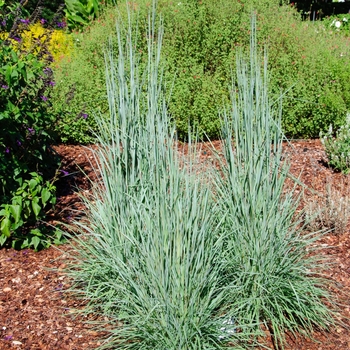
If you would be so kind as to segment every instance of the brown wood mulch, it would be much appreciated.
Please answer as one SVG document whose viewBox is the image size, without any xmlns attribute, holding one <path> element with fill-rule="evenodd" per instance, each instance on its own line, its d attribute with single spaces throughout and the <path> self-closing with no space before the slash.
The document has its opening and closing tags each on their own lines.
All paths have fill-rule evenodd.
<svg viewBox="0 0 350 350">
<path fill-rule="evenodd" d="M 71 298 L 62 291 L 69 284 L 61 270 L 65 267 L 64 250 L 69 248 L 61 245 L 62 252 L 53 247 L 39 252 L 30 250 L 16 251 L 12 249 L 0 249 L 0 349 L 53 350 L 53 349 L 84 350 L 96 347 L 101 340 L 101 335 L 87 322 L 91 317 L 73 315 L 73 310 L 82 307 L 77 300 Z M 329 168 L 323 146 L 319 140 L 297 141 L 284 148 L 292 161 L 291 172 L 298 177 L 301 172 L 301 180 L 308 186 L 321 193 L 325 193 L 327 184 L 331 184 L 341 194 L 349 196 L 350 178 Z M 82 205 L 76 192 L 77 187 L 82 191 L 89 191 L 89 181 L 85 179 L 80 170 L 83 169 L 89 176 L 92 170 L 89 162 L 93 160 L 92 156 L 85 147 L 60 145 L 56 149 L 62 158 L 62 169 L 69 173 L 58 182 L 58 202 L 55 216 L 51 221 L 60 220 L 70 222 Z M 333 264 L 327 275 L 339 289 L 341 295 L 341 316 L 346 324 L 350 314 L 350 300 L 347 296 L 350 288 L 350 238 L 348 225 L 344 232 L 337 234 L 329 233 L 318 243 L 325 247 L 324 254 L 331 255 Z M 331 328 L 327 334 L 314 334 L 318 343 L 300 339 L 290 339 L 290 345 L 286 348 L 292 350 L 335 350 L 350 349 L 350 329 L 344 325 Z M 200 152 L 201 162 L 208 164 L 213 156 L 208 145 L 204 144 Z M 315 195 L 306 190 L 306 199 Z M 220 149 L 220 142 L 216 141 L 213 146 Z"/>
</svg>

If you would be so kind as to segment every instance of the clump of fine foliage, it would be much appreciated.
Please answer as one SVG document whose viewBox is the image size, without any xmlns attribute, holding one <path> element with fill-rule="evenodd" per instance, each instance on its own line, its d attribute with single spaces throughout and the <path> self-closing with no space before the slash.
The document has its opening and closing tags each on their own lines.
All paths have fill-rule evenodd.
<svg viewBox="0 0 350 350">
<path fill-rule="evenodd" d="M 223 241 L 218 235 L 220 223 L 216 217 L 211 193 L 193 170 L 191 158 L 180 163 L 175 145 L 174 129 L 170 127 L 160 77 L 159 64 L 162 32 L 157 32 L 150 24 L 148 47 L 148 60 L 142 74 L 139 70 L 139 57 L 134 51 L 130 28 L 125 34 L 119 26 L 117 30 L 119 47 L 118 58 L 114 59 L 112 50 L 107 52 L 107 87 L 111 120 L 97 119 L 100 131 L 98 136 L 99 146 L 95 153 L 99 166 L 96 170 L 100 175 L 100 182 L 94 186 L 91 198 L 86 199 L 89 221 L 86 225 L 80 223 L 83 233 L 76 238 L 73 247 L 75 255 L 69 274 L 75 282 L 74 292 L 90 302 L 86 312 L 92 311 L 106 315 L 113 327 L 105 344 L 105 348 L 132 349 L 220 349 L 226 347 L 228 333 L 222 329 L 236 326 L 223 326 L 233 316 L 223 279 L 222 245 Z M 240 333 L 231 332 L 233 343 L 248 337 L 242 326 Z M 121 34 L 127 35 L 126 46 L 122 43 Z"/>
<path fill-rule="evenodd" d="M 325 303 L 332 304 L 324 281 L 315 274 L 320 268 L 317 257 L 310 257 L 316 235 L 303 236 L 293 218 L 298 204 L 293 195 L 282 193 L 289 166 L 282 161 L 282 137 L 280 116 L 274 115 L 268 97 L 266 72 L 261 76 L 253 25 L 250 61 L 239 60 L 237 67 L 237 95 L 232 93 L 232 110 L 224 114 L 225 159 L 219 172 L 209 171 L 201 175 L 197 173 L 191 150 L 186 158 L 178 153 L 174 129 L 169 122 L 160 62 L 161 58 L 162 29 L 155 31 L 155 11 L 153 7 L 147 34 L 147 61 L 143 63 L 135 49 L 134 38 L 130 21 L 125 32 L 119 21 L 117 25 L 118 52 L 108 51 L 106 55 L 107 88 L 110 120 L 98 116 L 98 148 L 94 150 L 99 181 L 95 183 L 91 194 L 85 198 L 87 221 L 76 222 L 82 230 L 73 240 L 71 259 L 66 272 L 73 282 L 70 291 L 88 302 L 84 312 L 102 314 L 101 330 L 108 330 L 109 335 L 100 348 L 137 349 L 239 349 L 254 348 L 264 334 L 263 326 L 272 332 L 277 347 L 284 344 L 284 331 L 311 333 L 314 328 L 327 329 L 333 322 L 333 313 Z"/>
<path fill-rule="evenodd" d="M 294 189 L 286 192 L 284 186 L 288 175 L 289 165 L 282 155 L 282 142 L 284 138 L 281 128 L 281 113 L 273 107 L 268 96 L 267 56 L 264 57 L 264 69 L 261 73 L 259 57 L 257 53 L 255 26 L 252 27 L 250 59 L 246 60 L 240 55 L 237 61 L 237 90 L 232 92 L 232 107 L 223 114 L 224 163 L 218 176 L 216 189 L 225 219 L 223 227 L 226 239 L 225 259 L 228 263 L 226 276 L 234 286 L 239 285 L 240 289 L 231 289 L 230 297 L 239 322 L 242 317 L 252 325 L 252 332 L 257 331 L 263 327 L 270 330 L 277 348 L 282 347 L 285 342 L 285 330 L 294 334 L 300 331 L 310 336 L 315 328 L 327 330 L 332 323 L 334 315 L 327 305 L 333 305 L 327 287 L 328 283 L 318 275 L 328 265 L 318 256 L 315 242 L 320 234 L 311 233 L 306 235 L 302 232 L 301 217 L 296 216 L 300 198 Z"/>
</svg>

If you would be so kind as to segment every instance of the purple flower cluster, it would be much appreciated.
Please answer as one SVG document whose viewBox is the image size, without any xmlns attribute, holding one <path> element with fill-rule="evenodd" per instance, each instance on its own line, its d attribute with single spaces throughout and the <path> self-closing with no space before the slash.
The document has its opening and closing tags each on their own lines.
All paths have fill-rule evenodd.
<svg viewBox="0 0 350 350">
<path fill-rule="evenodd" d="M 26 25 L 28 25 L 30 23 L 29 19 L 20 19 L 20 22 Z"/>
<path fill-rule="evenodd" d="M 47 67 L 43 70 L 46 75 L 51 75 L 53 72 L 51 68 Z"/>
<path fill-rule="evenodd" d="M 56 24 L 58 28 L 65 28 L 66 24 L 65 22 L 57 22 Z"/>
</svg>

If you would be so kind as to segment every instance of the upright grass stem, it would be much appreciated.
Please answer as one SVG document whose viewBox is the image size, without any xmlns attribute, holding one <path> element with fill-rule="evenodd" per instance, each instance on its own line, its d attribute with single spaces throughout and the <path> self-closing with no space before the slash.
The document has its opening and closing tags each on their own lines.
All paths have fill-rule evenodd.
<svg viewBox="0 0 350 350">
<path fill-rule="evenodd" d="M 98 139 L 99 146 L 95 153 L 98 166 L 96 170 L 101 181 L 94 186 L 91 197 L 85 200 L 89 224 L 80 223 L 83 233 L 76 237 L 74 248 L 76 255 L 68 273 L 76 281 L 72 290 L 89 302 L 86 312 L 95 312 L 107 315 L 112 326 L 109 337 L 101 348 L 166 350 L 219 349 L 226 347 L 228 339 L 223 329 L 223 321 L 231 318 L 232 314 L 222 278 L 222 240 L 219 236 L 220 222 L 215 215 L 216 209 L 210 190 L 192 170 L 193 166 L 191 155 L 186 160 L 186 167 L 181 167 L 175 144 L 175 132 L 169 125 L 160 71 L 161 29 L 157 33 L 155 27 L 155 13 L 153 8 L 148 27 L 148 60 L 140 72 L 141 63 L 134 50 L 130 21 L 126 28 L 126 45 L 123 36 L 123 27 L 117 23 L 118 57 L 114 57 L 111 51 L 106 53 L 107 90 L 110 109 L 110 119 L 107 123 L 103 118 L 97 118 L 99 129 Z M 244 331 L 236 334 L 232 333 L 232 340 L 249 339 Z"/>
<path fill-rule="evenodd" d="M 250 58 L 247 62 L 241 53 L 237 60 L 237 90 L 232 93 L 232 109 L 223 115 L 224 162 L 222 167 L 223 171 L 217 176 L 217 191 L 219 195 L 219 201 L 226 219 L 222 227 L 226 238 L 226 255 L 227 265 L 226 276 L 233 286 L 239 285 L 241 289 L 232 289 L 231 298 L 238 319 L 254 326 L 251 332 L 258 331 L 262 326 L 271 330 L 277 347 L 283 347 L 286 331 L 296 332 L 301 331 L 310 336 L 315 328 L 326 330 L 333 322 L 333 313 L 328 305 L 332 305 L 326 282 L 317 276 L 325 267 L 320 264 L 320 259 L 315 251 L 315 241 L 319 235 L 315 234 L 303 235 L 298 221 L 295 216 L 300 198 L 293 189 L 289 193 L 284 193 L 284 187 L 288 174 L 289 165 L 282 157 L 281 111 L 272 110 L 268 95 L 267 57 L 264 58 L 264 68 L 261 73 L 259 53 L 256 44 L 255 18 L 253 16 L 250 52 Z"/>
</svg>

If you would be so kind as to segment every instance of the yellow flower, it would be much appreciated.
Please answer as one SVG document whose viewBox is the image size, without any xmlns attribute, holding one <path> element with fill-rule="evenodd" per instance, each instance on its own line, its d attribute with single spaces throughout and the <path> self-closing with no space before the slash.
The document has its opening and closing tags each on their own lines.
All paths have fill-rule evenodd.
<svg viewBox="0 0 350 350">
<path fill-rule="evenodd" d="M 20 43 L 12 39 L 11 41 L 13 46 L 15 50 L 21 49 L 21 51 L 30 52 L 38 55 L 42 49 L 42 44 L 47 43 L 47 48 L 50 53 L 55 61 L 60 61 L 64 57 L 70 56 L 72 52 L 74 46 L 72 36 L 63 31 L 55 29 L 54 31 L 44 28 L 40 22 L 36 23 L 28 26 L 23 32 L 21 38 L 22 39 Z M 4 40 L 8 37 L 8 33 L 0 32 L 0 39 Z"/>
</svg>

